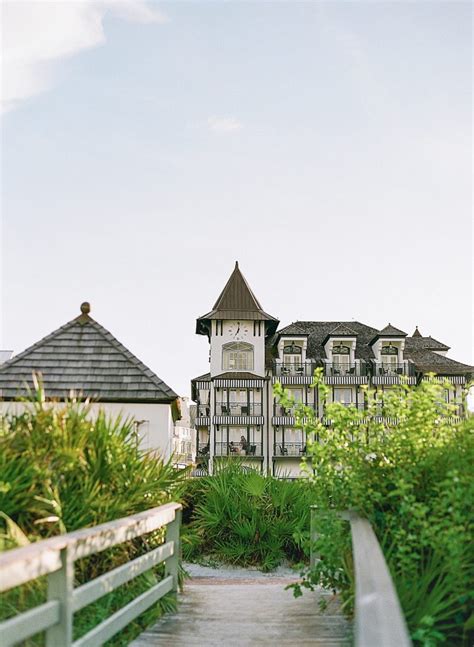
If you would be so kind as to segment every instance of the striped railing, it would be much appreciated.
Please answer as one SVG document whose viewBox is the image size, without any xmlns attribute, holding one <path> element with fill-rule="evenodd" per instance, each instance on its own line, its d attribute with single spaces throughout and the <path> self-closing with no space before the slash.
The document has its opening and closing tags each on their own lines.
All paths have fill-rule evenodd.
<svg viewBox="0 0 474 647">
<path fill-rule="evenodd" d="M 350 522 L 355 576 L 355 620 L 354 641 L 355 647 L 411 647 L 412 643 L 394 584 L 377 538 L 369 521 L 352 511 L 339 513 L 342 518 Z M 318 558 L 313 546 L 317 540 L 317 522 L 318 508 L 311 505 L 310 548 L 310 563 L 313 568 Z"/>
<path fill-rule="evenodd" d="M 46 647 L 95 647 L 103 644 L 167 593 L 178 589 L 179 539 L 182 506 L 177 503 L 169 503 L 138 514 L 34 543 L 28 546 L 8 551 L 0 556 L 0 593 L 47 575 L 48 579 L 47 602 L 0 623 L 1 647 L 10 647 L 42 631 L 46 631 Z M 74 613 L 162 562 L 165 562 L 165 578 L 137 597 L 76 641 L 73 641 L 73 623 Z M 74 562 L 166 526 L 166 542 L 157 548 L 74 589 Z"/>
</svg>

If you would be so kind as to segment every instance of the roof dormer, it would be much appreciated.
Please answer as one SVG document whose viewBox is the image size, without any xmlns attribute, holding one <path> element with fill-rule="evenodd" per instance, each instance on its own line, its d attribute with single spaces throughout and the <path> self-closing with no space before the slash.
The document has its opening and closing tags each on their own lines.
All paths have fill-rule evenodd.
<svg viewBox="0 0 474 647">
<path fill-rule="evenodd" d="M 357 338 L 357 333 L 345 324 L 339 324 L 328 334 L 323 342 L 326 356 L 329 362 L 333 362 L 335 357 L 340 358 L 345 356 L 345 361 L 349 364 L 353 364 L 355 357 Z"/>
<path fill-rule="evenodd" d="M 393 326 L 389 323 L 386 327 L 381 330 L 372 340 L 370 344 L 377 362 L 395 364 L 400 364 L 403 360 L 403 353 L 405 346 L 405 340 L 407 333 Z"/>
</svg>

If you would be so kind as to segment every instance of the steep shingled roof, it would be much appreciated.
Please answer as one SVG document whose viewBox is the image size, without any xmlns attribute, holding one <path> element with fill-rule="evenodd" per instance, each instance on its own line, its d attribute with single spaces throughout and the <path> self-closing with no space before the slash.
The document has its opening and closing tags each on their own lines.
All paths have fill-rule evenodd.
<svg viewBox="0 0 474 647">
<path fill-rule="evenodd" d="M 410 349 L 405 348 L 404 357 L 413 361 L 417 371 L 424 373 L 431 372 L 441 375 L 474 375 L 474 367 L 461 363 L 430 350 L 425 349 L 419 350 Z"/>
<path fill-rule="evenodd" d="M 308 335 L 307 358 L 322 361 L 326 356 L 324 345 L 328 337 L 333 331 L 349 329 L 357 336 L 355 357 L 366 361 L 375 359 L 371 344 L 376 336 L 385 336 L 383 332 L 359 322 L 324 322 L 296 321 L 280 330 L 267 342 L 266 351 L 266 362 L 268 368 L 277 354 L 276 349 L 279 335 Z M 420 337 L 406 337 L 404 357 L 413 360 L 416 370 L 420 372 L 434 372 L 447 375 L 463 375 L 474 374 L 474 368 L 440 355 L 433 351 L 446 350 L 450 349 L 445 345 L 430 337 Z M 391 326 L 389 330 L 397 330 L 397 336 L 405 335 L 404 331 L 399 331 Z"/>
<path fill-rule="evenodd" d="M 104 402 L 133 402 L 170 403 L 178 397 L 176 393 L 127 349 L 107 330 L 89 316 L 90 304 L 82 304 L 81 308 L 82 314 L 42 339 L 0 367 L 0 398 L 9 399 L 26 395 L 25 383 L 32 388 L 32 372 L 41 372 L 47 397 L 62 399 L 69 396 L 71 390 L 86 397 L 97 398 Z"/>
<path fill-rule="evenodd" d="M 430 336 L 428 337 L 424 337 L 420 335 L 415 335 L 406 338 L 405 347 L 408 351 L 409 349 L 418 350 L 424 350 L 422 349 L 437 351 L 447 351 L 451 348 L 435 339 Z"/>
<path fill-rule="evenodd" d="M 331 335 L 335 329 L 351 331 L 351 336 L 357 336 L 356 353 L 356 358 L 368 360 L 374 358 L 373 350 L 370 346 L 370 342 L 378 332 L 376 329 L 356 321 L 344 322 L 339 322 L 335 321 L 325 322 L 297 321 L 281 329 L 277 334 L 293 335 L 308 335 L 307 357 L 318 360 L 326 357 L 324 346 L 327 337 Z M 342 337 L 344 333 L 340 333 Z"/>
<path fill-rule="evenodd" d="M 277 328 L 279 320 L 264 311 L 239 268 L 237 261 L 235 267 L 230 277 L 211 311 L 197 319 L 196 334 L 208 334 L 208 325 L 211 320 L 228 320 L 237 319 L 254 321 L 257 320 L 268 322 L 267 327 L 269 333 L 273 333 Z"/>
</svg>

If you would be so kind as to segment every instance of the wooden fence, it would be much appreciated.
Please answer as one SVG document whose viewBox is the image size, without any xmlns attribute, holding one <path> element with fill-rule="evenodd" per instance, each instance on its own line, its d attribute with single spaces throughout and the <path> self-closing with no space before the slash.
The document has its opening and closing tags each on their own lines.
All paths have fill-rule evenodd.
<svg viewBox="0 0 474 647">
<path fill-rule="evenodd" d="M 179 539 L 182 505 L 175 503 L 169 503 L 147 511 L 97 526 L 58 536 L 0 554 L 0 593 L 45 575 L 48 579 L 47 602 L 0 623 L 0 647 L 9 647 L 41 631 L 46 631 L 46 647 L 99 647 L 168 592 L 178 590 Z M 95 627 L 84 636 L 73 642 L 73 621 L 74 613 L 120 586 L 152 568 L 161 562 L 165 562 L 165 578 Z M 74 563 L 73 562 L 166 526 L 166 541 L 161 546 L 74 589 Z"/>
<path fill-rule="evenodd" d="M 354 643 L 356 647 L 411 647 L 412 644 L 405 620 L 393 582 L 377 538 L 368 520 L 351 511 L 338 514 L 350 522 L 355 576 L 355 616 Z M 310 560 L 311 566 L 315 565 L 317 556 L 314 545 L 317 539 L 317 521 L 318 507 L 311 506 L 311 547 Z"/>
</svg>

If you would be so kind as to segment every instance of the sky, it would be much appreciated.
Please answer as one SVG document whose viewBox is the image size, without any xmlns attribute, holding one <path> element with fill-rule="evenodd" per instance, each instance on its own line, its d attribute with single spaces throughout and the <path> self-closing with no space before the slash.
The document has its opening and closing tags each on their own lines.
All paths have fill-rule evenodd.
<svg viewBox="0 0 474 647">
<path fill-rule="evenodd" d="M 380 329 L 389 322 L 410 334 L 416 327 L 451 346 L 450 357 L 473 364 L 472 111 L 472 5 L 468 2 L 164 2 L 93 0 L 86 2 L 6 2 L 2 3 L 1 234 L 1 348 L 19 352 L 78 315 L 81 301 L 91 302 L 91 315 L 181 395 L 189 395 L 191 378 L 208 371 L 208 341 L 195 333 L 195 319 L 210 310 L 237 261 L 264 309 L 285 324 L 298 320 L 357 320 Z"/>
</svg>

